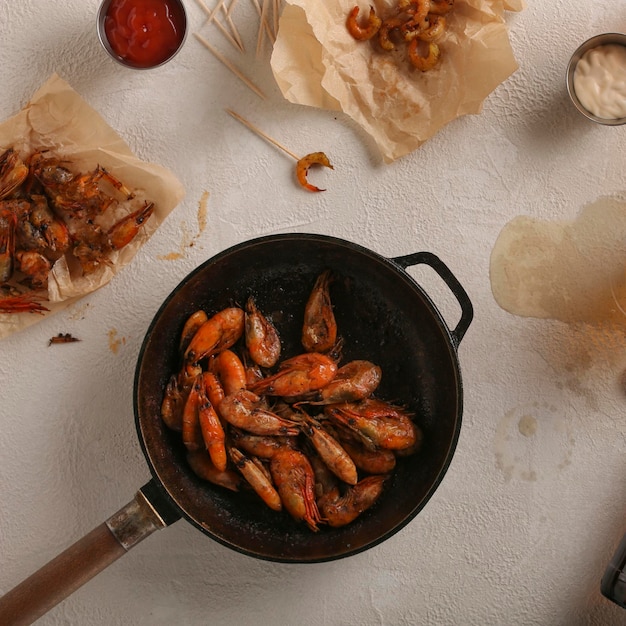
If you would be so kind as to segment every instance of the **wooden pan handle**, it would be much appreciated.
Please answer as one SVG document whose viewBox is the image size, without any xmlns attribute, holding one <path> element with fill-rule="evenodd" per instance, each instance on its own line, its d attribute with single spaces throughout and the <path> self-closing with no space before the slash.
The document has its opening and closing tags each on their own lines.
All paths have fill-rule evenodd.
<svg viewBox="0 0 626 626">
<path fill-rule="evenodd" d="M 31 624 L 123 555 L 132 547 L 156 530 L 163 528 L 166 524 L 140 490 L 133 500 L 105 522 L 95 528 L 6 594 L 0 598 L 0 623 L 4 626 L 25 626 Z"/>
</svg>

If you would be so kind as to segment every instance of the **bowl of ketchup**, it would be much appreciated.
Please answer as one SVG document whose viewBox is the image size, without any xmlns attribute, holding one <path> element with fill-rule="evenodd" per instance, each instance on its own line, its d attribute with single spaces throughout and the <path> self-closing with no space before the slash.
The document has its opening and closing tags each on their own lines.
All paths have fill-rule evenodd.
<svg viewBox="0 0 626 626">
<path fill-rule="evenodd" d="M 99 9 L 97 19 L 97 29 L 100 42 L 113 59 L 127 67 L 137 69 L 152 69 L 162 65 L 173 58 L 181 48 L 185 40 L 187 32 L 187 18 L 182 0 L 104 0 Z"/>
</svg>

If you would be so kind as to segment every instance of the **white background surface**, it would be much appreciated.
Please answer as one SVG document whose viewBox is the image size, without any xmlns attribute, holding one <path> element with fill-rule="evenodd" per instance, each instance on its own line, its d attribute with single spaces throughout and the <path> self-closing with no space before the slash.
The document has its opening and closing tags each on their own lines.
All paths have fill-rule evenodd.
<svg viewBox="0 0 626 626">
<path fill-rule="evenodd" d="M 626 30 L 626 3 L 621 0 L 531 0 L 523 13 L 506 15 L 519 70 L 487 99 L 482 114 L 456 120 L 415 153 L 385 166 L 370 139 L 345 116 L 288 104 L 273 83 L 268 50 L 255 59 L 256 19 L 244 0 L 238 22 L 250 51 L 238 58 L 216 33 L 202 32 L 241 66 L 270 96 L 262 102 L 191 37 L 173 63 L 153 72 L 131 72 L 107 59 L 94 33 L 97 2 L 32 0 L 0 3 L 0 119 L 14 115 L 53 72 L 58 72 L 116 129 L 140 158 L 170 167 L 182 180 L 188 195 L 127 268 L 106 287 L 63 313 L 0 343 L 0 593 L 5 592 L 124 505 L 150 477 L 134 431 L 132 400 L 134 368 L 143 336 L 160 303 L 190 270 L 219 251 L 252 237 L 281 232 L 315 232 L 349 239 L 390 257 L 427 249 L 441 257 L 468 291 L 476 316 L 459 349 L 465 392 L 464 422 L 456 455 L 439 490 L 419 516 L 384 544 L 362 554 L 332 563 L 296 566 L 260 562 L 222 547 L 183 521 L 153 535 L 43 618 L 41 624 L 177 624 L 600 625 L 626 624 L 626 612 L 599 596 L 600 577 L 626 527 L 625 346 L 623 331 L 516 317 L 500 310 L 491 293 L 488 270 L 491 250 L 501 228 L 517 214 L 566 221 L 600 196 L 626 191 L 625 128 L 595 127 L 576 112 L 567 99 L 564 77 L 568 58 L 581 41 L 601 32 Z M 293 161 L 224 114 L 230 106 L 297 153 L 325 150 L 336 168 L 310 176 L 328 191 L 314 195 L 301 190 L 293 180 Z M 422 283 L 454 327 L 456 311 L 438 284 Z M 83 339 L 80 343 L 47 348 L 49 337 L 67 331 Z M 200 29 L 205 16 L 192 0 L 186 2 L 192 32 Z M 208 191 L 208 227 L 198 228 L 199 203 Z"/>
</svg>

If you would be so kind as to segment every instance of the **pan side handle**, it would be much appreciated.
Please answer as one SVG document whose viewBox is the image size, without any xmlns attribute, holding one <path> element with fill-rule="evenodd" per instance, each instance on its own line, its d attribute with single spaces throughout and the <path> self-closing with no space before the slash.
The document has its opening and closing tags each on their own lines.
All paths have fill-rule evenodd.
<svg viewBox="0 0 626 626">
<path fill-rule="evenodd" d="M 441 278 L 446 284 L 456 298 L 461 308 L 461 317 L 455 328 L 450 331 L 453 341 L 457 347 L 464 336 L 473 318 L 473 306 L 467 293 L 450 269 L 435 255 L 429 252 L 418 252 L 406 256 L 396 257 L 391 260 L 400 266 L 404 270 L 412 266 L 420 264 L 425 264 L 431 267 Z"/>
<path fill-rule="evenodd" d="M 30 625 L 119 558 L 140 541 L 173 521 L 168 515 L 162 516 L 151 503 L 144 491 L 150 492 L 152 486 L 150 482 L 135 495 L 134 499 L 103 523 L 98 526 L 0 598 L 0 624 L 8 626 L 23 626 Z"/>
</svg>

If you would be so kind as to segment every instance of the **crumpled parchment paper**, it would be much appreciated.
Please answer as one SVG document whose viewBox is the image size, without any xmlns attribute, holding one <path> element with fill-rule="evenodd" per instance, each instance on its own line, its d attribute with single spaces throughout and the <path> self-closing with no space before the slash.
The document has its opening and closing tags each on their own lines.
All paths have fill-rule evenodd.
<svg viewBox="0 0 626 626">
<path fill-rule="evenodd" d="M 81 297 L 105 285 L 125 266 L 130 262 L 140 248 L 185 195 L 183 186 L 173 173 L 162 166 L 142 161 L 135 156 L 125 142 L 87 102 L 65 81 L 55 74 L 41 87 L 19 113 L 0 124 L 0 150 L 12 147 L 24 158 L 37 150 L 49 149 L 62 160 L 67 159 L 66 167 L 76 172 L 92 171 L 100 164 L 135 193 L 134 200 L 120 202 L 110 217 L 115 221 L 144 205 L 145 200 L 155 202 L 154 212 L 130 244 L 110 256 L 111 264 L 105 264 L 92 274 L 85 276 L 70 268 L 63 257 L 55 263 L 49 277 L 48 302 L 42 302 L 50 311 L 42 315 L 30 313 L 0 314 L 0 338 L 7 336 L 67 307 Z"/>
<path fill-rule="evenodd" d="M 376 40 L 357 41 L 347 32 L 346 19 L 357 0 L 286 0 L 271 58 L 271 66 L 278 85 L 286 99 L 294 103 L 344 112 L 372 136 L 387 163 L 413 151 L 453 119 L 468 114 L 480 113 L 485 98 L 518 68 L 510 43 L 504 17 L 505 11 L 521 11 L 524 7 L 523 0 L 457 0 L 447 19 L 446 32 L 438 42 L 442 57 L 436 68 L 423 73 L 409 65 L 404 45 L 392 53 L 386 53 L 376 45 Z M 397 0 L 373 0 L 359 3 L 361 20 L 368 15 L 370 3 L 383 18 L 392 13 L 397 5 Z"/>
</svg>

